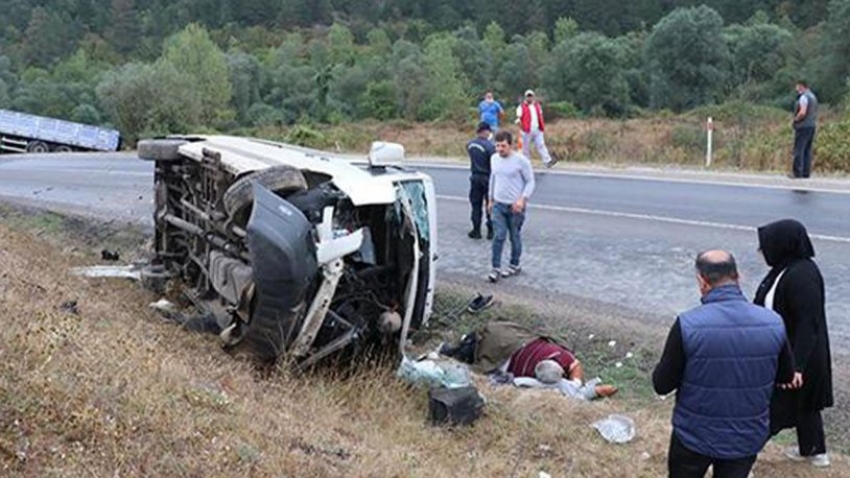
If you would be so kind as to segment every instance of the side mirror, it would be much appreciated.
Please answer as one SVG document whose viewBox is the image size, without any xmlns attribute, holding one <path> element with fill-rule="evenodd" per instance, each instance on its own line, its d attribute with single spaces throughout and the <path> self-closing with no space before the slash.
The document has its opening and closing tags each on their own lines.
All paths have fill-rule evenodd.
<svg viewBox="0 0 850 478">
<path fill-rule="evenodd" d="M 377 141 L 372 143 L 370 151 L 368 156 L 369 162 L 372 167 L 381 167 L 391 165 L 399 165 L 404 159 L 404 148 L 401 144 L 389 142 L 379 142 Z"/>
</svg>

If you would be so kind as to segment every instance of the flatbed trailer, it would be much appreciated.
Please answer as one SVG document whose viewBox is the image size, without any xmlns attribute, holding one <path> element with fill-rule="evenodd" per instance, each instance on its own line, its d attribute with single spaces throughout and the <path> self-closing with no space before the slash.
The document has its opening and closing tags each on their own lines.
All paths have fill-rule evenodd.
<svg viewBox="0 0 850 478">
<path fill-rule="evenodd" d="M 120 133 L 116 130 L 24 113 L 0 109 L 0 153 L 35 153 L 89 151 L 117 151 L 121 145 Z"/>
</svg>

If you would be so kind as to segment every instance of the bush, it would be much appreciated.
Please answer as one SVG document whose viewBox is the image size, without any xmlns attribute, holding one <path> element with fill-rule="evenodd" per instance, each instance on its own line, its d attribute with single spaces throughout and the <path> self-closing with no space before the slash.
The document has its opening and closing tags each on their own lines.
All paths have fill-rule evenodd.
<svg viewBox="0 0 850 478">
<path fill-rule="evenodd" d="M 689 153 L 698 153 L 703 152 L 706 146 L 706 133 L 700 126 L 694 125 L 677 125 L 672 129 L 670 140 L 672 146 L 680 148 Z"/>
<path fill-rule="evenodd" d="M 814 166 L 817 170 L 830 172 L 837 171 L 847 172 L 850 168 L 850 119 L 846 119 L 841 121 L 830 123 L 824 126 L 818 131 L 815 143 Z"/>
<path fill-rule="evenodd" d="M 559 102 L 547 103 L 545 106 L 544 116 L 549 120 L 564 119 L 579 118 L 582 116 L 581 112 L 573 103 L 566 101 Z"/>
<path fill-rule="evenodd" d="M 327 136 L 320 131 L 309 126 L 301 124 L 296 124 L 290 131 L 286 137 L 286 141 L 285 142 L 302 146 L 321 149 L 327 147 Z"/>
<path fill-rule="evenodd" d="M 279 125 L 283 121 L 283 116 L 278 109 L 264 103 L 255 103 L 249 107 L 246 115 L 251 126 L 259 127 Z"/>
<path fill-rule="evenodd" d="M 739 101 L 730 101 L 719 104 L 703 106 L 690 111 L 685 115 L 704 122 L 708 117 L 712 117 L 716 121 L 734 122 L 779 121 L 786 119 L 790 121 L 790 112 L 776 107 L 761 105 Z"/>
<path fill-rule="evenodd" d="M 359 103 L 359 113 L 361 117 L 372 118 L 384 121 L 397 117 L 398 113 L 396 103 L 397 90 L 393 82 L 385 80 L 384 81 L 372 82 L 367 85 L 366 90 L 361 96 Z"/>
<path fill-rule="evenodd" d="M 100 125 L 102 121 L 99 111 L 93 106 L 89 104 L 81 104 L 72 109 L 70 120 L 75 122 L 92 125 Z"/>
</svg>

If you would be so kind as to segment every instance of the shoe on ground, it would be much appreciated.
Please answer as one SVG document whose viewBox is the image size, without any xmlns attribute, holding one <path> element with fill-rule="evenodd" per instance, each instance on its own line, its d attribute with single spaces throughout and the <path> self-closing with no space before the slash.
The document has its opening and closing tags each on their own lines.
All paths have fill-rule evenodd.
<svg viewBox="0 0 850 478">
<path fill-rule="evenodd" d="M 471 313 L 477 313 L 489 307 L 493 304 L 494 300 L 492 295 L 483 295 L 479 294 L 476 298 L 471 301 L 467 309 Z"/>
<path fill-rule="evenodd" d="M 812 466 L 821 468 L 830 466 L 830 461 L 827 453 L 810 456 L 804 456 L 800 455 L 798 447 L 793 446 L 786 448 L 784 455 L 789 459 L 796 462 L 803 462 L 808 461 Z"/>
<path fill-rule="evenodd" d="M 468 234 L 469 239 L 481 239 L 482 237 L 480 230 L 476 230 L 472 229 Z"/>
<path fill-rule="evenodd" d="M 520 266 L 516 266 L 510 265 L 509 267 L 501 272 L 502 277 L 506 277 L 504 278 L 511 277 L 517 275 L 521 272 L 521 268 Z"/>
<path fill-rule="evenodd" d="M 493 283 L 497 283 L 499 281 L 501 274 L 499 269 L 493 269 L 489 274 L 487 278 L 489 282 Z"/>
<path fill-rule="evenodd" d="M 445 342 L 441 342 L 438 348 L 438 353 L 446 356 L 453 357 L 456 353 L 459 347 L 455 346 Z"/>
<path fill-rule="evenodd" d="M 494 231 L 492 227 L 488 227 L 487 230 L 486 236 L 487 240 L 493 240 L 494 236 Z"/>
<path fill-rule="evenodd" d="M 612 396 L 618 392 L 618 388 L 612 385 L 597 385 L 594 389 L 598 397 L 602 398 L 606 398 Z"/>
</svg>

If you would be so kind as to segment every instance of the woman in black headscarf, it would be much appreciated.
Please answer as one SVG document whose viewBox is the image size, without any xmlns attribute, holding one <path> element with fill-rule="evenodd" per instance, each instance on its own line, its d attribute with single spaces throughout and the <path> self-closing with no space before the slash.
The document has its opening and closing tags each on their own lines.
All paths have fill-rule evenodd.
<svg viewBox="0 0 850 478">
<path fill-rule="evenodd" d="M 774 310 L 783 318 L 788 338 L 794 352 L 796 372 L 794 387 L 779 388 L 775 391 L 771 405 L 771 434 L 787 428 L 796 428 L 799 447 L 786 450 L 786 455 L 797 461 L 809 460 L 814 466 L 828 466 L 821 410 L 833 405 L 831 361 L 824 302 L 824 284 L 820 271 L 812 259 L 815 253 L 805 227 L 797 220 L 785 219 L 758 228 L 759 249 L 771 269 L 756 291 L 755 303 Z"/>
</svg>

